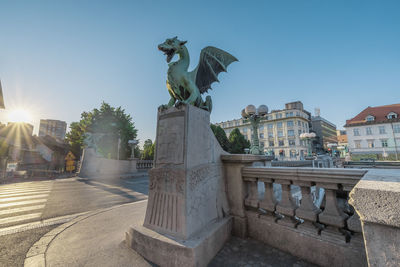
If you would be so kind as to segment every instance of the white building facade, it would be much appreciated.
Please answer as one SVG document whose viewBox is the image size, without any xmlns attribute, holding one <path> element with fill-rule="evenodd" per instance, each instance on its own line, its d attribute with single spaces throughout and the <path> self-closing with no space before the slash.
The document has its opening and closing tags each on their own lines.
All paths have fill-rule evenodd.
<svg viewBox="0 0 400 267">
<path fill-rule="evenodd" d="M 349 151 L 353 154 L 374 154 L 379 158 L 385 158 L 390 157 L 394 159 L 399 159 L 400 153 L 400 104 L 393 105 L 376 107 L 369 107 L 352 119 L 347 121 L 345 126 L 347 134 Z"/>
<path fill-rule="evenodd" d="M 280 159 L 289 160 L 296 160 L 303 159 L 307 154 L 307 146 L 306 141 L 300 139 L 300 133 L 308 133 L 310 128 L 310 113 L 304 110 L 301 101 L 291 103 L 287 103 L 285 109 L 281 110 L 272 110 L 265 118 L 261 120 L 258 131 L 259 137 L 260 147 L 263 148 L 265 153 L 272 155 Z M 218 123 L 215 124 L 223 128 L 228 137 L 235 128 L 238 128 L 247 140 L 251 140 L 252 130 L 251 124 L 243 119 L 237 119 L 224 122 Z"/>
</svg>

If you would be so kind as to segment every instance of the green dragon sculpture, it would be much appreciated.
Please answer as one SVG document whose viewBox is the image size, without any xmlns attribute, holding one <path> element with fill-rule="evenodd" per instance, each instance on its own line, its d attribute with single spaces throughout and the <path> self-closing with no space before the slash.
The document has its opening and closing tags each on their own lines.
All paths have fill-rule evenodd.
<svg viewBox="0 0 400 267">
<path fill-rule="evenodd" d="M 177 37 L 167 39 L 164 43 L 158 45 L 158 49 L 163 52 L 167 56 L 166 60 L 168 64 L 167 88 L 171 97 L 169 103 L 160 107 L 165 108 L 182 104 L 190 104 L 211 112 L 212 106 L 211 96 L 207 96 L 205 102 L 200 95 L 209 91 L 213 82 L 218 81 L 218 73 L 227 71 L 227 67 L 233 62 L 238 60 L 230 54 L 220 49 L 209 46 L 201 50 L 199 64 L 193 71 L 188 72 L 190 60 L 188 51 L 185 45 L 188 41 L 180 41 Z M 173 63 L 171 61 L 175 54 L 179 54 L 179 59 Z"/>
</svg>

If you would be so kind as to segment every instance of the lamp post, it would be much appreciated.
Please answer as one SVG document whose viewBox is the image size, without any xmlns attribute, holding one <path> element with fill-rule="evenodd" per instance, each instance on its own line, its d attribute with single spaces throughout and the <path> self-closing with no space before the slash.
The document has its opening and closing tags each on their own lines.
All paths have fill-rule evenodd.
<svg viewBox="0 0 400 267">
<path fill-rule="evenodd" d="M 268 111 L 268 107 L 265 105 L 260 105 L 258 109 L 256 109 L 254 105 L 249 105 L 244 109 L 241 111 L 242 118 L 251 123 L 253 129 L 253 133 L 251 137 L 251 141 L 250 154 L 259 155 L 265 154 L 261 150 L 259 144 L 258 132 L 258 128 L 261 118 L 265 117 L 267 115 Z"/>
<path fill-rule="evenodd" d="M 307 153 L 308 155 L 306 156 L 310 158 L 312 157 L 312 153 L 311 140 L 315 138 L 316 136 L 316 134 L 314 133 L 303 133 L 299 135 L 302 140 L 306 140 L 307 144 L 307 151 L 308 149 Z"/>
</svg>

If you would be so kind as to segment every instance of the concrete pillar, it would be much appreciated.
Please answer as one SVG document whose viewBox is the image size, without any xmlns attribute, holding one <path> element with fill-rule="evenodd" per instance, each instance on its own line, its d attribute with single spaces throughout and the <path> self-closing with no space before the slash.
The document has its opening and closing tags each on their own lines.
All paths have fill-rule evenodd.
<svg viewBox="0 0 400 267">
<path fill-rule="evenodd" d="M 398 266 L 400 259 L 400 170 L 388 169 L 383 170 L 375 169 L 371 169 L 353 189 L 350 194 L 350 198 L 349 203 L 354 207 L 361 219 L 366 252 L 369 266 Z"/>
<path fill-rule="evenodd" d="M 227 196 L 230 209 L 230 213 L 233 218 L 233 230 L 232 228 L 233 235 L 243 238 L 247 236 L 247 220 L 245 213 L 244 200 L 246 196 L 247 190 L 243 181 L 242 176 L 242 168 L 246 166 L 250 166 L 254 164 L 260 163 L 264 165 L 267 160 L 265 156 L 260 155 L 242 154 L 232 154 L 228 155 L 222 155 L 221 159 L 224 165 L 225 176 L 226 182 L 226 192 L 228 192 Z"/>
</svg>

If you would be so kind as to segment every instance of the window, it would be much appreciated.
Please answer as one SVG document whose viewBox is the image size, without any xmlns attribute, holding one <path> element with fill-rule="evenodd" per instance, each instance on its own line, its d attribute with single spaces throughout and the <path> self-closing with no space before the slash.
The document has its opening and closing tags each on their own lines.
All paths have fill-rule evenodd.
<svg viewBox="0 0 400 267">
<path fill-rule="evenodd" d="M 286 112 L 285 116 L 288 118 L 288 117 L 292 117 L 293 116 L 293 112 Z"/>
<path fill-rule="evenodd" d="M 366 117 L 366 121 L 374 121 L 375 119 L 375 117 L 371 115 L 369 115 Z"/>
<path fill-rule="evenodd" d="M 360 136 L 359 130 L 360 129 L 356 128 L 352 130 L 354 131 L 353 132 L 354 136 Z"/>
<path fill-rule="evenodd" d="M 272 147 L 274 146 L 274 141 L 269 141 L 269 146 Z"/>
<path fill-rule="evenodd" d="M 374 148 L 374 140 L 367 140 L 368 144 L 368 148 Z"/>
<path fill-rule="evenodd" d="M 289 140 L 289 146 L 295 146 L 296 145 L 295 140 Z"/>
<path fill-rule="evenodd" d="M 366 135 L 372 135 L 372 128 L 371 127 L 367 127 L 366 130 Z"/>
<path fill-rule="evenodd" d="M 379 126 L 379 133 L 382 134 L 386 134 L 385 126 Z"/>
<path fill-rule="evenodd" d="M 305 123 L 303 122 L 302 121 L 302 126 L 305 127 Z"/>
<path fill-rule="evenodd" d="M 394 123 L 393 128 L 394 133 L 400 133 L 400 124 L 395 124 Z"/>
<path fill-rule="evenodd" d="M 294 136 L 294 130 L 288 130 L 288 136 Z"/>
<path fill-rule="evenodd" d="M 260 138 L 263 139 L 264 138 L 264 134 L 262 133 L 260 133 Z"/>
<path fill-rule="evenodd" d="M 278 122 L 277 125 L 278 128 L 282 128 L 282 124 L 283 126 L 282 122 Z"/>
<path fill-rule="evenodd" d="M 361 148 L 361 141 L 360 140 L 356 140 L 354 141 L 355 147 L 356 148 Z"/>
<path fill-rule="evenodd" d="M 264 130 L 264 126 L 262 124 L 259 128 L 260 131 L 263 131 Z"/>
<path fill-rule="evenodd" d="M 247 128 L 245 128 L 247 127 L 243 128 L 243 133 L 247 133 Z"/>
<path fill-rule="evenodd" d="M 235 126 L 239 126 L 240 122 L 238 121 L 236 121 L 235 124 Z"/>
<path fill-rule="evenodd" d="M 281 131 L 278 131 L 278 137 L 283 137 L 283 131 L 279 130 Z"/>
<path fill-rule="evenodd" d="M 298 130 L 298 134 L 299 136 L 302 132 L 302 130 Z"/>
<path fill-rule="evenodd" d="M 280 113 L 276 114 L 276 116 L 277 120 L 278 118 L 282 118 L 283 114 L 282 116 L 282 113 Z"/>
<path fill-rule="evenodd" d="M 273 124 L 271 123 L 267 125 L 268 129 L 271 130 L 273 129 Z"/>
<path fill-rule="evenodd" d="M 279 140 L 279 146 L 284 146 L 284 141 L 283 140 Z"/>
<path fill-rule="evenodd" d="M 381 139 L 381 143 L 382 147 L 388 147 L 388 144 L 387 139 Z"/>
<path fill-rule="evenodd" d="M 293 121 L 287 121 L 287 127 L 293 127 L 294 125 Z"/>
<path fill-rule="evenodd" d="M 394 119 L 398 117 L 398 115 L 396 113 L 392 112 L 390 112 L 387 116 L 388 119 Z"/>
<path fill-rule="evenodd" d="M 296 114 L 296 116 L 300 116 L 300 112 L 297 111 Z"/>
<path fill-rule="evenodd" d="M 298 122 L 298 126 L 301 126 L 301 121 L 296 121 Z"/>
<path fill-rule="evenodd" d="M 264 142 L 260 142 L 260 147 L 264 147 Z"/>
<path fill-rule="evenodd" d="M 273 132 L 268 132 L 268 137 L 273 137 Z"/>
<path fill-rule="evenodd" d="M 295 149 L 291 149 L 290 152 L 290 158 L 296 158 L 297 154 Z"/>
</svg>

